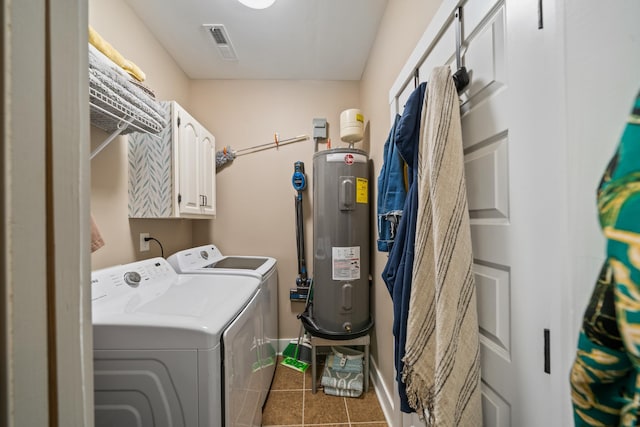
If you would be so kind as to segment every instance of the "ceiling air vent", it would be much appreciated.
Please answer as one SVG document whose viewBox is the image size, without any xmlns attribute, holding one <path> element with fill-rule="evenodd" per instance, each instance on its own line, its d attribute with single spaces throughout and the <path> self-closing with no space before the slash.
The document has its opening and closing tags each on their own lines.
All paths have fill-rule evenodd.
<svg viewBox="0 0 640 427">
<path fill-rule="evenodd" d="M 238 59 L 235 52 L 225 28 L 223 25 L 219 25 L 205 25 L 210 33 L 222 58 L 225 60 L 233 61 Z"/>
</svg>

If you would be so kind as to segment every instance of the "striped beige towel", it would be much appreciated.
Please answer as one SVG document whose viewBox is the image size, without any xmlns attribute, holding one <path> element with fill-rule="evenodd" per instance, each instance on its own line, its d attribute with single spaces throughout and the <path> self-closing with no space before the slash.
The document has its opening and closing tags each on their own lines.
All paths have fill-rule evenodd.
<svg viewBox="0 0 640 427">
<path fill-rule="evenodd" d="M 415 251 L 408 319 L 405 364 L 403 372 L 409 403 L 425 420 L 427 426 L 482 426 L 480 383 L 479 343 L 475 288 L 472 270 L 472 251 L 465 181 L 458 96 L 448 67 L 440 67 L 433 70 L 429 80 L 421 120 L 418 175 L 418 200 Z"/>
</svg>

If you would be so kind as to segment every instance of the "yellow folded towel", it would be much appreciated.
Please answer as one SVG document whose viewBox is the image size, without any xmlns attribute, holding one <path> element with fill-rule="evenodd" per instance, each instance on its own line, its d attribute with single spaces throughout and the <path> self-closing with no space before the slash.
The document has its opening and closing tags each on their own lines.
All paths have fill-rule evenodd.
<svg viewBox="0 0 640 427">
<path fill-rule="evenodd" d="M 123 57 L 110 43 L 105 40 L 89 25 L 89 42 L 106 56 L 136 79 L 142 82 L 146 78 L 145 74 L 137 65 Z"/>
</svg>

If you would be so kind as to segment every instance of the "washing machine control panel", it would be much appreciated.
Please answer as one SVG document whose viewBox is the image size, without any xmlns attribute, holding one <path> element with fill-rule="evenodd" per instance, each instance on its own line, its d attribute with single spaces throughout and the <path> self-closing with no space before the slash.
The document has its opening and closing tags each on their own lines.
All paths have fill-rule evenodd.
<svg viewBox="0 0 640 427">
<path fill-rule="evenodd" d="M 92 301 L 94 302 L 117 298 L 135 293 L 138 294 L 149 292 L 154 292 L 160 288 L 168 286 L 177 278 L 177 274 L 165 259 L 161 258 L 153 258 L 153 259 L 141 261 L 134 263 L 118 266 L 96 271 L 92 273 Z"/>
<path fill-rule="evenodd" d="M 141 275 L 138 272 L 132 271 L 124 273 L 124 280 L 126 284 L 132 287 L 137 287 L 140 283 L 141 279 Z"/>
<path fill-rule="evenodd" d="M 197 269 L 205 267 L 205 266 L 223 258 L 223 256 L 219 249 L 214 245 L 210 244 L 181 251 L 172 255 L 168 259 L 169 263 L 175 267 L 176 271 L 183 272 L 193 271 Z"/>
</svg>

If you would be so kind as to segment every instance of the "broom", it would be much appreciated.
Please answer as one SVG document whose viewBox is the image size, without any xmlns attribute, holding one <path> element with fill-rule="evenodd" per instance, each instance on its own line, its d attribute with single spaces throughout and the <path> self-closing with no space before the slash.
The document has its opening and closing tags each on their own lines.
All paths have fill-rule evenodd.
<svg viewBox="0 0 640 427">
<path fill-rule="evenodd" d="M 311 363 L 311 344 L 305 332 L 302 336 L 302 339 L 299 345 L 299 349 L 298 348 L 298 339 L 291 340 L 285 349 L 283 350 L 282 355 L 284 357 L 296 357 L 296 350 L 299 350 L 298 359 L 303 361 L 307 363 Z"/>
<path fill-rule="evenodd" d="M 303 373 L 308 369 L 309 365 L 308 363 L 298 359 L 301 345 L 303 327 L 301 323 L 297 344 L 295 346 L 294 356 L 286 356 L 281 363 L 282 365 Z M 287 349 L 284 350 L 283 355 L 287 354 Z M 288 348 L 294 344 L 290 344 L 286 347 Z"/>
</svg>

